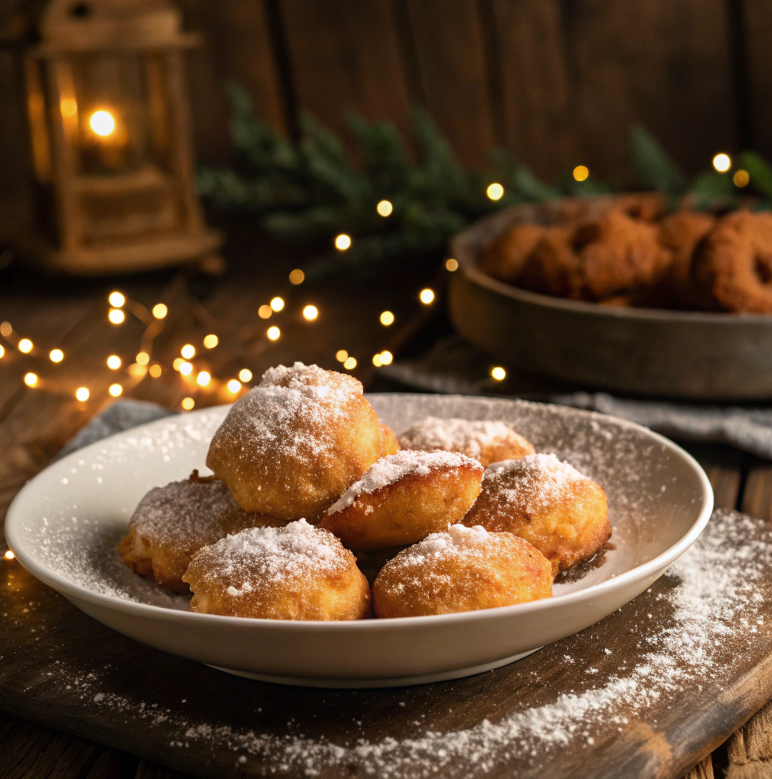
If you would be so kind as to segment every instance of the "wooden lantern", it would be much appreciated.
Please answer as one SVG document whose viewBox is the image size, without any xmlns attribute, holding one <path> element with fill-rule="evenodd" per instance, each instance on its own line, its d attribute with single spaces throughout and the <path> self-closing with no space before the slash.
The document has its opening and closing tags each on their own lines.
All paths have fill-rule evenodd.
<svg viewBox="0 0 772 779">
<path fill-rule="evenodd" d="M 181 32 L 180 12 L 164 0 L 51 0 L 38 17 L 34 42 L 24 50 L 24 76 L 36 195 L 36 228 L 22 239 L 23 249 L 48 269 L 74 274 L 95 275 L 130 272 L 194 261 L 208 262 L 220 246 L 221 234 L 206 227 L 196 194 L 191 129 L 183 50 L 199 43 L 197 36 Z"/>
</svg>

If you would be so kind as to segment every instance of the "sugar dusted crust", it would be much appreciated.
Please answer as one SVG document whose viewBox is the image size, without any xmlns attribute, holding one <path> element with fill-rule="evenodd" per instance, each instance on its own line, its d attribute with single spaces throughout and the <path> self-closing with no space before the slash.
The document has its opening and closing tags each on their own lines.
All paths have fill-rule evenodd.
<svg viewBox="0 0 772 779">
<path fill-rule="evenodd" d="M 298 363 L 291 368 L 279 367 L 267 371 L 260 385 L 235 402 L 212 439 L 206 463 L 227 484 L 236 500 L 245 511 L 261 513 L 288 521 L 305 517 L 314 520 L 380 457 L 382 445 L 380 425 L 375 411 L 361 393 L 361 384 L 349 376 Z"/>
<path fill-rule="evenodd" d="M 475 421 L 456 418 L 443 419 L 432 416 L 420 421 L 401 433 L 398 440 L 404 449 L 417 450 L 441 450 L 461 453 L 479 461 L 485 467 L 494 462 L 509 459 L 518 459 L 536 452 L 532 444 L 503 422 L 495 421 Z"/>
<path fill-rule="evenodd" d="M 358 551 L 415 543 L 428 535 L 461 520 L 479 493 L 483 469 L 477 461 L 457 453 L 437 451 L 429 452 L 404 450 L 379 460 L 331 507 L 320 525 L 341 538 L 345 546 Z"/>
<path fill-rule="evenodd" d="M 605 493 L 600 486 L 551 454 L 535 454 L 516 461 L 508 461 L 494 464 L 486 470 L 480 495 L 462 523 L 467 526 L 480 525 L 492 532 L 511 532 L 530 542 L 550 560 L 555 574 L 597 553 L 611 536 Z"/>
<path fill-rule="evenodd" d="M 435 533 L 401 552 L 384 565 L 373 586 L 373 604 L 375 615 L 382 618 L 444 614 L 512 605 L 552 596 L 552 565 L 540 552 L 527 542 L 510 533 L 489 533 L 484 528 L 453 525 L 447 532 Z"/>
<path fill-rule="evenodd" d="M 248 529 L 227 537 L 203 549 L 195 555 L 184 577 L 194 594 L 191 604 L 192 611 L 230 616 L 293 620 L 352 620 L 367 617 L 370 613 L 370 590 L 366 579 L 356 566 L 356 558 L 331 534 L 300 520 L 278 528 L 269 527 Z"/>
</svg>

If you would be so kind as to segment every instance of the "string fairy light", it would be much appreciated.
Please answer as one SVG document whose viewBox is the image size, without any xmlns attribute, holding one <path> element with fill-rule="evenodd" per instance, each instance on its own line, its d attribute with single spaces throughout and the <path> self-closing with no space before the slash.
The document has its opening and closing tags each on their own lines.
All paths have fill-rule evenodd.
<svg viewBox="0 0 772 779">
<path fill-rule="evenodd" d="M 31 352 L 33 349 L 33 342 L 28 338 L 23 338 L 18 342 L 17 347 L 19 351 L 26 354 Z"/>
<path fill-rule="evenodd" d="M 80 387 L 76 390 L 75 395 L 76 399 L 81 402 L 84 402 L 88 400 L 90 396 L 90 392 L 88 388 L 84 387 Z"/>
<path fill-rule="evenodd" d="M 3 321 L 0 325 L 0 335 L 7 338 L 13 333 L 13 328 L 9 321 Z"/>
<path fill-rule="evenodd" d="M 147 366 L 150 360 L 150 355 L 146 352 L 142 351 L 137 354 L 135 359 L 136 363 L 142 366 Z"/>
<path fill-rule="evenodd" d="M 187 376 L 191 374 L 193 370 L 193 365 L 187 361 L 183 360 L 179 365 L 178 371 L 183 375 Z"/>
<path fill-rule="evenodd" d="M 383 350 L 380 354 L 381 361 L 383 365 L 387 365 L 391 364 L 393 360 L 393 356 L 391 352 L 387 350 Z"/>
<path fill-rule="evenodd" d="M 717 172 L 724 173 L 730 170 L 732 164 L 731 157 L 725 153 L 718 153 L 713 157 L 712 162 L 714 168 Z"/>
<path fill-rule="evenodd" d="M 235 395 L 239 393 L 242 387 L 242 385 L 240 381 L 236 379 L 230 379 L 226 385 L 228 390 L 231 394 Z"/>
<path fill-rule="evenodd" d="M 0 358 L 2 358 L 5 354 L 5 350 L 3 346 L 1 344 L 0 347 Z"/>
<path fill-rule="evenodd" d="M 276 326 L 273 326 L 267 329 L 267 336 L 269 340 L 274 341 L 278 340 L 281 334 L 280 328 Z"/>
<path fill-rule="evenodd" d="M 574 180 L 578 182 L 582 182 L 588 179 L 590 174 L 589 168 L 584 165 L 578 165 L 573 169 L 572 173 Z"/>
<path fill-rule="evenodd" d="M 373 365 L 376 367 L 380 367 L 382 366 L 382 362 L 380 353 L 376 353 L 378 354 L 373 355 L 372 360 Z"/>
<path fill-rule="evenodd" d="M 7 560 L 13 560 L 15 557 L 15 553 L 11 550 L 9 549 L 4 552 L 4 558 Z"/>
<path fill-rule="evenodd" d="M 247 368 L 242 368 L 239 372 L 238 376 L 241 382 L 247 383 L 251 380 L 253 376 L 252 371 Z"/>
<path fill-rule="evenodd" d="M 39 377 L 33 372 L 29 372 L 25 374 L 23 379 L 24 383 L 29 387 L 36 387 L 39 381 Z"/>
<path fill-rule="evenodd" d="M 56 363 L 60 363 L 64 358 L 64 352 L 60 349 L 56 348 L 49 352 L 49 358 L 52 362 Z"/>
<path fill-rule="evenodd" d="M 395 320 L 395 316 L 392 312 L 387 310 L 382 312 L 379 318 L 381 324 L 385 326 L 389 326 L 393 324 Z"/>
<path fill-rule="evenodd" d="M 433 290 L 429 288 L 424 288 L 419 294 L 419 299 L 424 305 L 428 305 L 432 304 L 435 299 L 435 294 Z"/>
<path fill-rule="evenodd" d="M 118 291 L 114 291 L 109 295 L 108 300 L 111 306 L 115 308 L 119 308 L 123 307 L 126 301 L 125 297 L 122 293 Z"/>
<path fill-rule="evenodd" d="M 352 239 L 348 234 L 342 233 L 335 237 L 334 244 L 336 249 L 340 251 L 345 251 L 349 249 L 352 244 Z"/>
<path fill-rule="evenodd" d="M 106 363 L 108 367 L 112 370 L 117 370 L 121 367 L 122 363 L 121 358 L 117 355 L 110 355 L 107 359 Z"/>
<path fill-rule="evenodd" d="M 458 270 L 459 265 L 458 261 L 454 258 L 448 258 L 445 262 L 445 268 L 450 272 L 454 272 Z"/>
<path fill-rule="evenodd" d="M 498 366 L 494 366 L 491 370 L 490 374 L 493 379 L 497 381 L 501 381 L 505 379 L 507 374 L 505 368 Z"/>
<path fill-rule="evenodd" d="M 746 170 L 742 169 L 738 169 L 733 176 L 733 182 L 737 188 L 743 188 L 747 186 L 750 182 L 750 175 Z"/>
<path fill-rule="evenodd" d="M 152 313 L 153 317 L 159 320 L 163 319 L 167 316 L 168 312 L 168 307 L 162 303 L 157 303 L 152 309 Z"/>
<path fill-rule="evenodd" d="M 318 308 L 313 305 L 306 305 L 303 309 L 302 313 L 304 318 L 309 321 L 317 320 L 319 313 Z"/>
<path fill-rule="evenodd" d="M 377 213 L 382 217 L 387 217 L 391 215 L 393 211 L 393 204 L 388 200 L 384 199 L 379 202 L 376 207 Z"/>
<path fill-rule="evenodd" d="M 216 347 L 219 343 L 219 339 L 217 335 L 213 334 L 209 334 L 204 337 L 203 341 L 203 345 L 208 349 L 212 349 Z"/>
<path fill-rule="evenodd" d="M 160 364 L 155 363 L 149 367 L 149 373 L 151 377 L 155 378 L 159 378 L 162 374 L 162 368 Z"/>
<path fill-rule="evenodd" d="M 296 286 L 302 284 L 305 279 L 305 273 L 300 269 L 294 269 L 289 275 L 289 280 L 291 284 Z"/>
<path fill-rule="evenodd" d="M 183 410 L 190 411 L 195 407 L 195 400 L 191 397 L 185 397 L 181 402 L 181 406 Z"/>
<path fill-rule="evenodd" d="M 211 379 L 211 374 L 207 371 L 202 371 L 198 373 L 196 380 L 200 386 L 205 387 L 210 383 Z"/>
<path fill-rule="evenodd" d="M 503 186 L 498 182 L 494 182 L 489 185 L 486 190 L 486 194 L 489 199 L 493 201 L 499 201 L 503 196 L 505 191 Z"/>
<path fill-rule="evenodd" d="M 122 384 L 114 383 L 110 385 L 108 390 L 110 395 L 113 397 L 118 397 L 122 394 L 123 390 Z"/>
<path fill-rule="evenodd" d="M 343 367 L 349 370 L 353 370 L 357 365 L 357 360 L 352 356 L 348 356 L 343 363 Z"/>
<path fill-rule="evenodd" d="M 336 358 L 339 362 L 344 363 L 349 356 L 348 352 L 345 350 L 340 350 L 336 352 Z"/>
<path fill-rule="evenodd" d="M 281 297 L 277 296 L 270 301 L 270 308 L 275 312 L 279 312 L 283 310 L 285 306 L 284 300 Z"/>
<path fill-rule="evenodd" d="M 191 359 L 195 356 L 196 352 L 195 347 L 191 344 L 186 344 L 181 348 L 180 353 L 183 358 L 187 360 Z"/>
<path fill-rule="evenodd" d="M 108 318 L 111 323 L 117 325 L 122 324 L 125 320 L 125 312 L 120 308 L 111 308 L 108 314 Z"/>
<path fill-rule="evenodd" d="M 262 304 L 258 310 L 258 314 L 260 318 L 265 319 L 269 319 L 272 315 L 273 311 L 270 305 Z"/>
</svg>

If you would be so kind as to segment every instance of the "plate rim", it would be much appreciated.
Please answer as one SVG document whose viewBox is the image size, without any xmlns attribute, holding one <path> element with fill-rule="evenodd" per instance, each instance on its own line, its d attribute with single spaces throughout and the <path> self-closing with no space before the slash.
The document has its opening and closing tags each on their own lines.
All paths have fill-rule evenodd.
<svg viewBox="0 0 772 779">
<path fill-rule="evenodd" d="M 155 619 L 162 617 L 175 623 L 220 625 L 259 630 L 309 631 L 332 630 L 344 633 L 370 631 L 379 632 L 483 620 L 506 619 L 514 613 L 523 614 L 535 611 L 550 611 L 622 588 L 665 570 L 683 555 L 702 533 L 712 514 L 714 502 L 713 490 L 706 473 L 693 456 L 668 438 L 646 427 L 622 418 L 593 411 L 519 399 L 461 395 L 434 395 L 430 393 L 385 393 L 367 393 L 366 397 L 436 397 L 486 401 L 504 401 L 518 405 L 566 410 L 571 413 L 607 421 L 640 431 L 687 461 L 695 473 L 702 489 L 703 503 L 697 518 L 687 532 L 674 544 L 650 560 L 607 580 L 565 594 L 521 604 L 448 614 L 395 618 L 342 621 L 300 620 L 278 620 L 205 614 L 142 603 L 90 590 L 39 564 L 18 541 L 23 519 L 23 505 L 49 468 L 68 465 L 89 451 L 112 441 L 128 438 L 142 431 L 163 426 L 182 415 L 166 417 L 114 434 L 75 451 L 48 466 L 25 484 L 9 506 L 4 527 L 6 541 L 21 565 L 32 575 L 68 599 L 72 598 L 116 611 Z M 184 419 L 225 412 L 233 404 L 224 404 L 186 412 Z"/>
</svg>

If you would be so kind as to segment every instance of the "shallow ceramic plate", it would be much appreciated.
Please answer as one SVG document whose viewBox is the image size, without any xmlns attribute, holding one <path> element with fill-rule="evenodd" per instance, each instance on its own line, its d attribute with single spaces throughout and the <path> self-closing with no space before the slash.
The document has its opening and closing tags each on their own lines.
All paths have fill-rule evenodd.
<svg viewBox="0 0 772 779">
<path fill-rule="evenodd" d="M 7 540 L 23 566 L 91 616 L 130 637 L 163 650 L 247 676 L 286 683 L 319 686 L 368 687 L 421 683 L 464 676 L 498 667 L 599 621 L 642 592 L 693 543 L 709 519 L 713 502 L 710 484 L 698 464 L 676 445 L 646 429 L 612 417 L 555 406 L 455 396 L 388 394 L 369 396 L 381 419 L 398 431 L 428 415 L 504 421 L 513 425 L 543 452 L 554 452 L 597 480 L 608 494 L 614 546 L 603 564 L 578 581 L 556 585 L 553 599 L 488 610 L 441 616 L 337 623 L 255 620 L 190 613 L 186 597 L 170 595 L 125 568 L 116 550 L 135 505 L 150 487 L 185 477 L 204 462 L 209 440 L 228 409 L 224 407 L 200 411 L 139 427 L 88 447 L 58 461 L 31 481 L 11 505 L 6 524 Z"/>
</svg>

